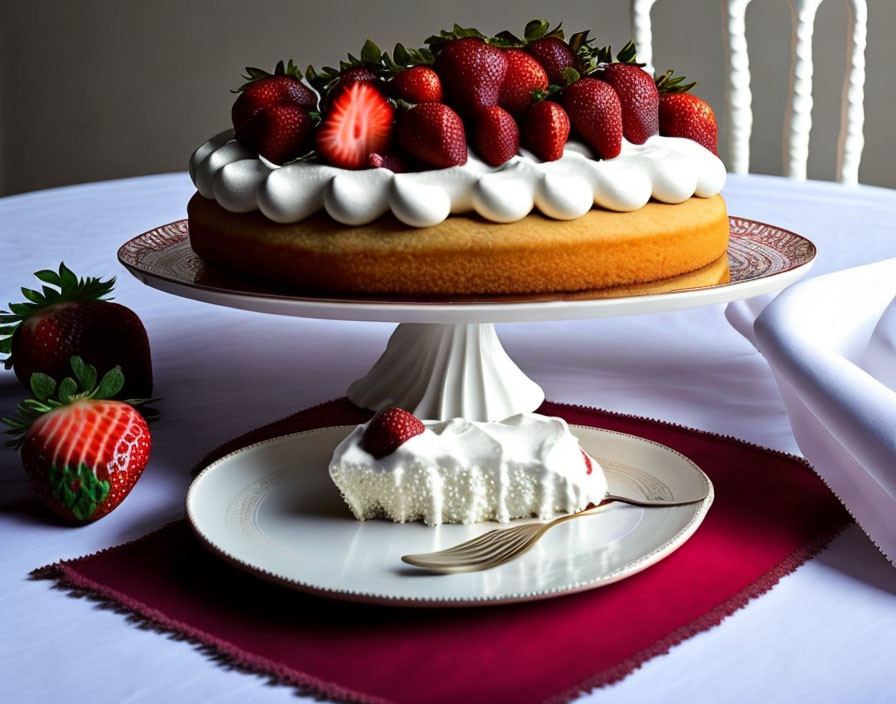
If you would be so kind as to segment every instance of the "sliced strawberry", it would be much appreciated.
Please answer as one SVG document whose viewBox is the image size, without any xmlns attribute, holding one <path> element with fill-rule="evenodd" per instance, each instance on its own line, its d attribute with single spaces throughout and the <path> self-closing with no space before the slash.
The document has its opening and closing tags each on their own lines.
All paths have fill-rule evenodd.
<svg viewBox="0 0 896 704">
<path fill-rule="evenodd" d="M 442 86 L 437 73 L 433 69 L 426 66 L 415 66 L 399 72 L 394 76 L 390 84 L 393 97 L 412 103 L 441 102 L 443 98 Z"/>
<path fill-rule="evenodd" d="M 440 103 L 421 103 L 399 115 L 397 131 L 399 143 L 410 155 L 430 166 L 437 168 L 445 168 L 466 163 L 468 154 L 464 126 L 459 115 L 447 105 Z"/>
<path fill-rule="evenodd" d="M 556 37 L 546 37 L 532 42 L 527 45 L 525 50 L 535 58 L 544 69 L 551 84 L 562 86 L 566 84 L 565 71 L 570 68 L 578 69 L 578 62 L 574 53 L 566 42 Z"/>
<path fill-rule="evenodd" d="M 124 389 L 125 397 L 148 397 L 152 393 L 153 377 L 149 342 L 146 330 L 138 316 L 129 308 L 107 300 L 116 279 L 102 281 L 98 278 L 79 278 L 62 263 L 57 271 L 43 270 L 34 274 L 45 284 L 41 291 L 22 289 L 29 302 L 9 304 L 10 312 L 0 311 L 0 351 L 10 355 L 5 361 L 6 368 L 12 367 L 20 381 L 27 387 L 34 372 L 42 372 L 59 379 L 70 371 L 70 357 L 77 354 L 104 373 L 116 366 L 121 366 L 127 380 Z"/>
<path fill-rule="evenodd" d="M 519 146 L 519 129 L 512 115 L 506 110 L 498 105 L 482 109 L 477 117 L 474 138 L 476 149 L 483 161 L 493 166 L 498 166 L 508 161 L 517 154 Z"/>
<path fill-rule="evenodd" d="M 387 456 L 411 438 L 424 432 L 425 426 L 416 416 L 402 409 L 393 407 L 378 412 L 368 424 L 362 435 L 360 443 L 361 448 L 377 459 Z"/>
<path fill-rule="evenodd" d="M 659 109 L 659 132 L 665 136 L 682 137 L 694 140 L 699 143 L 714 154 L 718 155 L 717 144 L 717 123 L 713 110 L 706 102 L 695 96 L 688 93 L 671 93 L 661 95 Z"/>
<path fill-rule="evenodd" d="M 260 111 L 252 121 L 252 130 L 254 134 L 259 154 L 275 164 L 282 164 L 297 158 L 308 152 L 311 146 L 312 130 L 312 122 L 307 109 L 294 105 L 276 105 Z"/>
<path fill-rule="evenodd" d="M 96 369 L 75 356 L 70 363 L 77 379 L 67 378 L 57 386 L 50 376 L 34 373 L 31 385 L 36 397 L 19 405 L 20 419 L 4 419 L 20 437 L 13 445 L 21 448 L 21 459 L 30 483 L 43 502 L 58 516 L 71 522 L 87 523 L 104 516 L 121 503 L 139 478 L 148 460 L 151 442 L 148 426 L 139 412 L 131 404 L 107 399 L 121 390 L 125 378 L 117 367 L 109 371 L 96 387 Z"/>
<path fill-rule="evenodd" d="M 610 84 L 617 93 L 622 107 L 623 133 L 625 138 L 634 144 L 642 144 L 650 137 L 659 132 L 659 94 L 653 78 L 635 63 L 608 63 L 594 76 Z"/>
<path fill-rule="evenodd" d="M 501 87 L 507 71 L 507 60 L 502 50 L 474 37 L 466 37 L 447 42 L 436 58 L 434 67 L 441 80 L 445 96 L 445 102 L 466 117 L 473 117 L 480 109 L 498 104 Z"/>
<path fill-rule="evenodd" d="M 592 461 L 588 454 L 583 450 L 581 450 L 583 456 L 586 469 L 586 475 L 590 475 L 593 471 Z"/>
<path fill-rule="evenodd" d="M 499 103 L 505 109 L 513 113 L 521 112 L 532 104 L 534 91 L 545 91 L 549 86 L 548 77 L 543 67 L 530 55 L 518 49 L 509 49 L 504 52 L 507 63 L 507 71 L 500 90 Z"/>
<path fill-rule="evenodd" d="M 564 147 L 568 139 L 570 131 L 570 120 L 565 110 L 558 103 L 551 101 L 544 101 L 532 105 L 524 114 L 522 125 L 522 137 L 524 145 L 543 161 L 553 161 L 562 157 Z"/>
<path fill-rule="evenodd" d="M 615 90 L 608 84 L 599 80 L 585 77 L 575 82 L 563 89 L 563 106 L 568 114 L 572 125 L 586 140 L 600 158 L 609 159 L 620 155 L 623 132 L 621 104 Z"/>
<path fill-rule="evenodd" d="M 356 82 L 348 87 L 331 101 L 329 111 L 319 127 L 315 137 L 315 145 L 319 157 L 333 166 L 351 169 L 365 168 L 368 164 L 368 156 L 372 153 L 382 153 L 387 150 L 392 134 L 394 109 L 381 93 L 367 82 Z"/>
</svg>

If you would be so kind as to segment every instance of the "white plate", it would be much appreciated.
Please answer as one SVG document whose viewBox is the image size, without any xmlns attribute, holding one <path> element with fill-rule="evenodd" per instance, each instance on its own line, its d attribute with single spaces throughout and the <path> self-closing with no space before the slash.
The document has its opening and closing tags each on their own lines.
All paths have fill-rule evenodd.
<svg viewBox="0 0 896 704">
<path fill-rule="evenodd" d="M 600 462 L 607 474 L 611 491 L 669 499 L 707 490 L 706 500 L 688 506 L 647 509 L 612 503 L 601 512 L 553 527 L 528 553 L 509 563 L 483 572 L 438 576 L 401 563 L 401 555 L 443 549 L 501 525 L 493 523 L 428 527 L 420 523 L 398 524 L 381 520 L 360 522 L 353 518 L 328 474 L 328 463 L 335 447 L 354 426 L 338 426 L 303 432 L 259 443 L 230 454 L 210 465 L 193 481 L 186 499 L 187 517 L 198 537 L 216 554 L 243 569 L 293 588 L 335 598 L 397 605 L 440 606 L 480 605 L 541 599 L 599 587 L 635 574 L 671 554 L 694 533 L 714 500 L 709 478 L 689 459 L 665 446 L 634 436 L 579 426 L 571 426 L 584 448 Z"/>
</svg>

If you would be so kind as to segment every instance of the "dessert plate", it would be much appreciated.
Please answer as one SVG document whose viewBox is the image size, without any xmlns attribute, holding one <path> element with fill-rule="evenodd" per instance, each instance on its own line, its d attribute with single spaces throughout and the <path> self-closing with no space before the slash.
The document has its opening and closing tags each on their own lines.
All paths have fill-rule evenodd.
<svg viewBox="0 0 896 704">
<path fill-rule="evenodd" d="M 775 226 L 737 217 L 729 217 L 730 231 L 728 258 L 731 283 L 639 295 L 609 295 L 607 290 L 578 293 L 446 299 L 373 296 L 320 297 L 291 295 L 259 282 L 232 275 L 205 264 L 190 248 L 187 220 L 182 220 L 161 226 L 127 241 L 119 250 L 118 259 L 131 273 L 145 284 L 176 295 L 216 304 L 261 312 L 316 318 L 367 321 L 443 323 L 488 323 L 576 319 L 666 311 L 738 300 L 782 289 L 807 273 L 816 255 L 816 247 L 806 238 Z"/>
<path fill-rule="evenodd" d="M 402 563 L 401 555 L 443 549 L 504 524 L 486 523 L 429 527 L 419 523 L 396 524 L 385 520 L 355 521 L 329 476 L 328 463 L 334 448 L 355 426 L 338 426 L 279 437 L 238 450 L 211 464 L 193 481 L 186 499 L 186 515 L 197 536 L 212 552 L 240 568 L 292 588 L 334 598 L 393 605 L 450 607 L 507 603 L 548 598 L 596 588 L 626 578 L 654 564 L 679 548 L 696 531 L 713 501 L 713 490 L 708 478 L 692 461 L 667 447 L 634 436 L 579 426 L 570 426 L 584 447 L 606 471 L 611 491 L 656 499 L 672 499 L 707 490 L 707 499 L 687 506 L 648 509 L 611 503 L 600 512 L 558 525 L 521 558 L 484 572 L 439 576 Z"/>
</svg>

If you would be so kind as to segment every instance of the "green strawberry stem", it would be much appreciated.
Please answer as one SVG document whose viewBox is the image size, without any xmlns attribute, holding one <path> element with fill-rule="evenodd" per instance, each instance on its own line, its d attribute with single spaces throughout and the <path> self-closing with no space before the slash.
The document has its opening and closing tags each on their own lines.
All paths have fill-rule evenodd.
<svg viewBox="0 0 896 704">
<path fill-rule="evenodd" d="M 91 469 L 82 461 L 75 470 L 68 465 L 61 468 L 54 465 L 49 468 L 49 478 L 50 488 L 53 496 L 69 509 L 78 520 L 84 521 L 91 518 L 99 505 L 106 499 L 110 490 L 110 482 L 106 480 L 99 480 Z"/>
<path fill-rule="evenodd" d="M 674 76 L 674 69 L 669 69 L 662 75 L 656 78 L 655 81 L 658 91 L 662 94 L 686 93 L 699 84 L 695 82 L 684 84 L 685 76 Z"/>
</svg>

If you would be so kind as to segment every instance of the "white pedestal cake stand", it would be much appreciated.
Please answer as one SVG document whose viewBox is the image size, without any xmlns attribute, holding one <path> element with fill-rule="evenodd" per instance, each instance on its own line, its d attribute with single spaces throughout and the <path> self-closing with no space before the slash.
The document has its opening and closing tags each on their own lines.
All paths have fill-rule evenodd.
<svg viewBox="0 0 896 704">
<path fill-rule="evenodd" d="M 172 294 L 229 307 L 301 317 L 399 323 L 384 353 L 365 376 L 348 386 L 347 397 L 361 407 L 377 410 L 394 405 L 410 411 L 419 417 L 434 420 L 462 417 L 471 420 L 500 420 L 515 414 L 534 411 L 544 400 L 543 390 L 521 371 L 502 348 L 493 323 L 579 319 L 669 311 L 748 298 L 781 289 L 801 278 L 811 267 L 816 251 L 810 240 L 770 225 L 732 217 L 729 253 L 732 283 L 656 294 L 610 298 L 588 298 L 588 294 L 467 300 L 418 300 L 378 297 L 327 298 L 289 295 L 254 282 L 214 270 L 203 263 L 190 249 L 186 220 L 165 225 L 130 240 L 119 251 L 119 259 L 130 272 L 147 285 Z"/>
</svg>

